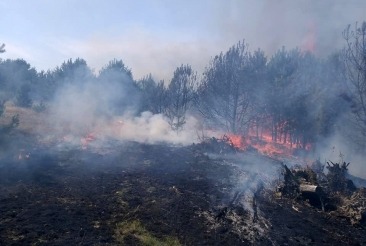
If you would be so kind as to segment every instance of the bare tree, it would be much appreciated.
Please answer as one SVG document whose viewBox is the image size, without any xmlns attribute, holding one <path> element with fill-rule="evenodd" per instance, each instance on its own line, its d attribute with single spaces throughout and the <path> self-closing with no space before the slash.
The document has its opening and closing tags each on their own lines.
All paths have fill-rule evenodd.
<svg viewBox="0 0 366 246">
<path fill-rule="evenodd" d="M 345 65 L 346 65 L 347 77 L 349 84 L 349 88 L 351 91 L 352 99 L 351 97 L 352 107 L 352 111 L 355 117 L 355 124 L 360 131 L 363 137 L 366 137 L 366 22 L 363 22 L 361 26 L 356 23 L 353 29 L 349 24 L 343 33 L 343 36 L 346 42 L 346 45 L 344 49 Z"/>
</svg>

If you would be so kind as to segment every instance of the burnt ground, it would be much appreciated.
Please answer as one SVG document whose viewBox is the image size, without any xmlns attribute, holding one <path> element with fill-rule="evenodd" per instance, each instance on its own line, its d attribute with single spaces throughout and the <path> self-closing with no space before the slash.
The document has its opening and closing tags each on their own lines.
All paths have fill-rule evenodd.
<svg viewBox="0 0 366 246">
<path fill-rule="evenodd" d="M 249 163 L 251 159 L 236 157 L 206 155 L 198 146 L 174 147 L 160 144 L 150 145 L 131 142 L 115 144 L 108 149 L 102 150 L 59 147 L 29 147 L 21 152 L 22 157 L 19 161 L 19 152 L 9 151 L 1 156 L 0 169 L 0 245 L 143 245 L 139 239 L 132 233 L 121 239 L 116 236 L 116 231 L 120 222 L 139 221 L 147 231 L 157 239 L 162 239 L 168 236 L 176 239 L 183 245 L 362 245 L 366 244 L 365 228 L 352 226 L 347 219 L 332 216 L 306 204 L 296 203 L 287 199 L 275 197 L 257 182 L 257 177 L 265 179 L 260 170 L 251 174 L 252 167 L 262 165 L 260 161 L 256 163 Z M 279 165 L 273 160 L 272 166 Z M 25 156 L 29 152 L 29 159 Z"/>
</svg>

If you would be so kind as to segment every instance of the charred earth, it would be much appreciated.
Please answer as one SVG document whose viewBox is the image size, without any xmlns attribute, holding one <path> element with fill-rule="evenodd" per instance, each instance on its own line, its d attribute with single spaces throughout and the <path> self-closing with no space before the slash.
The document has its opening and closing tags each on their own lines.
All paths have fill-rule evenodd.
<svg viewBox="0 0 366 246">
<path fill-rule="evenodd" d="M 145 144 L 134 142 L 115 142 L 106 143 L 101 147 L 75 148 L 53 144 L 41 144 L 31 137 L 21 136 L 22 142 L 18 148 L 13 147 L 1 155 L 0 174 L 0 245 L 205 245 L 366 245 L 366 234 L 362 223 L 355 225 L 345 216 L 311 205 L 306 199 L 302 200 L 276 195 L 276 183 L 280 182 L 282 166 L 280 162 L 250 151 L 244 152 L 238 151 L 232 146 L 218 141 L 188 146 L 171 146 L 164 144 Z"/>
</svg>

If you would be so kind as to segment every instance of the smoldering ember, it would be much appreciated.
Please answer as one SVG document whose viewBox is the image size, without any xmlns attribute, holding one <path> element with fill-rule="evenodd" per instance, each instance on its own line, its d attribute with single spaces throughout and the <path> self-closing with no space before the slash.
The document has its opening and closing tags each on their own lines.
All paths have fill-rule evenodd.
<svg viewBox="0 0 366 246">
<path fill-rule="evenodd" d="M 366 22 L 356 25 L 350 25 L 340 35 L 344 42 L 344 48 L 326 57 L 319 57 L 310 50 L 281 48 L 270 57 L 261 50 L 251 50 L 243 39 L 226 51 L 214 56 L 201 76 L 188 64 L 177 67 L 170 81 L 156 81 L 152 74 L 135 81 L 131 70 L 120 60 L 112 60 L 97 74 L 91 70 L 84 59 L 69 59 L 53 70 L 39 72 L 23 59 L 0 59 L 1 114 L 0 125 L 0 245 L 253 245 L 366 245 L 365 139 L 366 135 Z M 7 46 L 1 45 L 0 51 L 4 53 Z"/>
</svg>

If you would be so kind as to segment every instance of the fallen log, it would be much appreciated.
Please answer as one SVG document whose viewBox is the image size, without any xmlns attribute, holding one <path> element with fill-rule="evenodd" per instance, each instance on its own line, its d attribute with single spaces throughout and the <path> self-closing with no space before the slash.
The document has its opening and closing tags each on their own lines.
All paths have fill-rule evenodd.
<svg viewBox="0 0 366 246">
<path fill-rule="evenodd" d="M 316 185 L 308 184 L 300 184 L 300 192 L 304 192 L 313 193 L 321 194 L 322 190 L 320 186 Z"/>
</svg>

